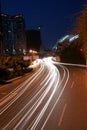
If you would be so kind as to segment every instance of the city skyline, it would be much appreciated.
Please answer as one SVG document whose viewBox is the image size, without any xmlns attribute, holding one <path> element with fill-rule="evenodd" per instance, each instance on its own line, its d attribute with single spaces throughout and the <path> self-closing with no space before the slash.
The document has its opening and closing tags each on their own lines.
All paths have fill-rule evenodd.
<svg viewBox="0 0 87 130">
<path fill-rule="evenodd" d="M 34 1 L 22 0 L 12 0 L 14 1 L 8 0 L 1 0 L 1 5 L 2 13 L 9 14 L 7 15 L 12 15 L 23 14 L 25 19 L 26 27 L 26 29 L 38 29 L 39 26 L 41 30 L 41 32 L 42 42 L 45 48 L 48 49 L 53 47 L 56 43 L 57 39 L 63 36 L 68 34 L 72 27 L 74 22 L 75 22 L 75 18 L 78 13 L 82 10 L 83 6 L 86 2 L 86 0 L 81 1 L 81 2 L 78 0 L 77 1 L 73 0 L 70 1 L 66 0 L 67 1 L 62 0 L 56 1 L 58 0 L 50 1 L 45 1 L 47 0 L 42 1 L 38 0 L 39 1 L 32 0 Z"/>
</svg>

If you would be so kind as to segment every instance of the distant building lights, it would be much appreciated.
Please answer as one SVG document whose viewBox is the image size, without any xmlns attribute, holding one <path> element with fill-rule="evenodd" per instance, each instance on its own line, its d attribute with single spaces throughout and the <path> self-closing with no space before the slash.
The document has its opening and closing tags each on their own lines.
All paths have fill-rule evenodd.
<svg viewBox="0 0 87 130">
<path fill-rule="evenodd" d="M 21 52 L 21 49 L 18 50 Z"/>
<path fill-rule="evenodd" d="M 80 52 L 84 51 L 82 50 L 84 49 L 80 48 Z"/>
<path fill-rule="evenodd" d="M 71 42 L 80 37 L 78 36 L 80 35 L 76 35 L 72 36 L 69 40 L 69 42 Z"/>
<path fill-rule="evenodd" d="M 6 49 L 7 52 L 10 50 Z"/>
<path fill-rule="evenodd" d="M 8 30 L 9 33 L 11 33 L 11 30 Z"/>
<path fill-rule="evenodd" d="M 38 27 L 39 31 L 41 28 L 42 27 Z"/>
<path fill-rule="evenodd" d="M 31 49 L 28 51 L 31 53 L 34 51 Z"/>
<path fill-rule="evenodd" d="M 26 52 L 24 48 L 23 50 L 23 54 L 26 55 Z"/>
<path fill-rule="evenodd" d="M 37 51 L 30 49 L 29 51 L 30 53 L 37 54 Z"/>
<path fill-rule="evenodd" d="M 58 41 L 61 42 L 62 42 L 70 36 L 68 35 L 65 36 Z"/>
</svg>

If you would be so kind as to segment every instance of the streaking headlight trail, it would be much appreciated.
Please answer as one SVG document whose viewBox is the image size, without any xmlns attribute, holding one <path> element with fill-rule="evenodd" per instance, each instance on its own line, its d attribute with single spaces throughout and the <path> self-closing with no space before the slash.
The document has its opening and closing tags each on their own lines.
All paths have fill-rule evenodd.
<svg viewBox="0 0 87 130">
<path fill-rule="evenodd" d="M 57 68 L 52 62 L 51 57 L 47 58 L 42 59 L 44 60 L 38 60 L 39 69 L 30 77 L 24 82 L 19 85 L 11 92 L 1 100 L 1 108 L 0 113 L 2 117 L 0 120 L 1 124 L 0 125 L 0 129 L 7 130 L 7 129 L 12 130 L 16 130 L 20 129 L 25 130 L 44 130 L 45 127 L 50 117 L 64 90 L 68 81 L 69 77 L 69 73 L 66 67 L 60 65 L 60 69 L 61 67 L 63 74 L 61 78 L 60 73 L 60 72 Z M 5 116 L 5 113 L 7 113 L 7 116 Z M 13 93 L 15 95 L 12 97 Z M 39 125 L 42 123 L 44 125 Z M 4 123 L 3 121 L 4 118 Z M 50 106 L 51 104 L 51 108 Z M 10 112 L 10 116 L 9 114 Z"/>
</svg>

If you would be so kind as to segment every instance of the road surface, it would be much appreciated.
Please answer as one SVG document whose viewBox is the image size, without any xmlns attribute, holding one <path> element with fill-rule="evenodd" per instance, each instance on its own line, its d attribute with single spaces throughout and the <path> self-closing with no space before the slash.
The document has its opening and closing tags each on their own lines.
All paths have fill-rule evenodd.
<svg viewBox="0 0 87 130">
<path fill-rule="evenodd" d="M 57 64 L 53 65 L 50 59 L 47 58 L 42 61 L 40 61 L 40 66 L 41 66 L 32 76 L 25 78 L 23 78 L 21 83 L 15 81 L 12 83 L 14 87 L 11 90 L 11 85 L 5 85 L 0 87 L 0 93 L 1 97 L 0 102 L 0 130 L 87 130 L 87 68 L 85 67 L 65 66 L 66 65 Z"/>
</svg>

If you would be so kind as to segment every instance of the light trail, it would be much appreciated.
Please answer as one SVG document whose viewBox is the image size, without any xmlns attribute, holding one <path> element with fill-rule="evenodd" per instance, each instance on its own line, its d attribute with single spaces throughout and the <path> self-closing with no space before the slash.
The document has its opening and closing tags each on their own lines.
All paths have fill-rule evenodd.
<svg viewBox="0 0 87 130">
<path fill-rule="evenodd" d="M 42 102 L 45 97 L 50 90 L 52 85 L 53 85 L 54 82 L 52 81 L 52 82 L 50 82 L 50 85 L 46 88 L 46 90 L 43 92 L 43 95 L 40 96 L 40 98 L 36 101 L 36 104 L 33 105 L 33 107 L 30 110 L 31 111 L 37 103 L 37 107 L 36 107 L 37 108 L 32 111 L 32 113 L 30 117 L 31 117 L 35 110 L 38 108 L 39 105 L 40 105 L 40 103 L 38 104 L 38 102 Z M 51 81 L 53 78 L 54 77 L 53 69 L 52 69 L 54 67 L 50 66 L 50 68 L 48 67 L 49 73 L 48 73 L 48 76 L 45 78 L 45 80 L 43 81 L 43 83 L 40 84 L 44 86 L 42 88 L 46 87 L 48 81 L 48 82 Z M 27 103 L 26 106 L 21 110 L 21 112 L 20 112 L 15 116 L 15 118 L 8 123 L 7 126 L 5 126 L 3 130 L 10 126 L 9 126 L 20 115 L 20 113 L 22 113 L 24 109 L 25 110 L 25 109 L 28 105 Z M 39 92 L 37 93 L 37 95 L 35 95 L 35 97 L 33 99 L 35 99 L 36 97 L 39 94 Z M 49 65 L 46 65 L 45 67 Z M 49 77 L 49 80 L 48 80 L 48 77 Z M 21 123 L 21 120 L 19 124 Z M 24 117 L 22 119 L 23 120 Z M 14 128 L 15 130 L 16 128 Z M 47 80 L 47 82 L 46 81 Z M 31 101 L 29 103 L 30 103 Z M 28 111 L 28 112 L 30 112 Z M 27 116 L 27 114 L 26 115 Z M 30 118 L 28 117 L 28 118 Z M 51 75 L 52 74 L 52 75 Z M 46 82 L 46 83 L 45 82 Z M 30 85 L 30 84 L 29 84 Z M 52 84 L 52 85 L 51 84 Z M 49 87 L 50 86 L 50 87 Z M 43 90 L 43 89 L 42 90 Z M 41 90 L 40 90 L 41 91 Z M 41 98 L 42 97 L 42 98 Z M 16 100 L 15 100 L 16 101 Z M 40 100 L 40 101 L 39 101 Z"/>
<path fill-rule="evenodd" d="M 45 112 L 48 107 L 48 106 L 52 99 L 58 86 L 59 82 L 59 80 L 58 80 L 51 95 L 43 108 L 38 116 L 30 130 L 35 130 L 39 122 L 43 116 Z M 54 79 L 54 81 L 55 81 L 55 80 Z"/>
<path fill-rule="evenodd" d="M 38 124 L 38 125 L 42 117 L 44 114 L 51 100 L 52 100 L 52 98 L 56 91 L 57 87 L 61 85 L 65 77 L 66 76 L 65 73 L 66 73 L 66 71 L 67 71 L 68 75 L 65 83 L 62 90 L 61 91 L 59 95 L 58 98 L 53 106 L 44 123 L 42 127 L 41 130 L 43 130 L 50 116 L 50 117 L 60 98 L 63 93 L 64 90 L 68 81 L 69 78 L 69 72 L 68 69 L 62 66 L 61 67 L 64 70 L 64 74 L 63 77 L 61 81 L 60 84 L 59 83 L 58 84 L 56 84 L 57 86 L 56 86 L 56 89 L 54 89 L 53 93 L 51 94 L 51 96 L 49 97 L 49 99 L 45 105 L 44 107 L 38 116 L 37 119 L 35 121 L 30 130 L 35 130 Z M 51 58 L 49 60 L 51 60 Z M 48 62 L 51 63 L 51 62 Z M 65 70 L 67 70 L 65 71 Z M 47 59 L 48 60 L 48 59 Z M 59 84 L 59 85 L 58 85 Z M 29 128 L 29 127 L 28 127 Z M 27 130 L 28 130 L 28 129 Z"/>
<path fill-rule="evenodd" d="M 66 69 L 68 73 L 68 75 L 65 83 L 62 90 L 61 91 L 55 103 L 50 112 L 43 125 L 41 129 L 42 130 L 43 130 L 46 124 L 52 113 L 57 104 L 63 93 L 67 83 L 69 79 L 69 72 L 67 68 Z M 60 84 L 64 81 L 62 80 L 63 81 L 59 84 L 62 85 Z"/>
<path fill-rule="evenodd" d="M 45 97 L 45 98 L 49 91 L 50 91 L 51 87 L 53 86 L 54 81 L 55 77 L 54 78 L 52 81 L 50 82 L 49 86 L 47 88 L 44 93 L 39 97 L 39 99 L 36 101 L 36 103 L 32 106 L 34 109 L 31 113 L 29 113 L 32 108 L 26 114 L 24 117 L 25 117 L 25 123 L 23 122 L 23 124 L 21 128 L 23 129 L 23 128 L 29 120 L 31 117 L 33 115 L 37 108 L 39 107 L 43 100 L 44 100 Z M 42 111 L 45 111 L 46 108 L 47 108 L 48 105 L 49 105 L 49 102 L 50 102 L 54 94 L 55 91 L 56 89 L 55 89 L 56 87 L 54 89 L 51 95 L 50 100 L 47 101 L 46 105 L 44 106 L 45 107 L 45 109 L 43 108 L 43 110 Z M 39 117 L 39 120 L 40 120 L 41 116 L 38 117 L 36 121 L 38 120 Z M 16 130 L 16 128 L 19 126 L 20 123 L 13 130 Z M 32 128 L 33 130 L 35 130 Z M 53 73 L 54 74 L 54 73 Z M 48 102 L 49 101 L 49 102 Z M 21 122 L 21 121 L 20 121 Z"/>
<path fill-rule="evenodd" d="M 17 126 L 16 125 L 14 129 L 16 129 L 23 120 L 26 119 L 27 121 L 27 115 L 29 120 L 30 118 L 39 106 L 41 102 L 42 102 L 44 98 L 50 90 L 52 88 L 48 86 L 46 89 L 35 103 L 29 110 L 28 112 L 27 110 L 27 112 L 18 123 Z M 14 121 L 18 116 L 19 118 L 19 116 L 23 111 L 27 106 L 28 108 L 28 106 L 35 98 L 36 100 L 36 96 L 42 91 L 44 87 L 46 87 L 49 82 L 51 83 L 49 84 L 52 84 L 52 82 L 50 82 L 52 78 L 54 76 L 50 74 L 50 73 L 54 72 L 53 71 L 49 69 L 50 71 L 50 72 L 48 76 L 47 77 L 43 82 L 43 83 L 40 84 L 44 86 L 43 87 L 42 86 L 40 90 L 28 103 L 27 105 L 26 103 L 26 106 L 17 114 L 15 118 L 13 118 L 13 120 L 10 122 L 9 123 L 6 127 L 5 126 L 5 130 L 8 125 L 9 127 L 9 124 L 11 124 L 12 121 Z M 34 109 L 33 111 L 32 109 L 33 109 Z M 32 111 L 31 113 L 31 109 Z M 53 73 L 53 74 L 54 74 L 55 73 Z M 45 82 L 46 82 L 46 83 L 45 84 Z"/>
<path fill-rule="evenodd" d="M 40 75 L 44 68 L 43 64 L 41 64 L 41 68 L 32 76 L 26 80 L 26 81 L 21 84 L 14 90 L 7 95 L 2 99 L 0 101 L 0 105 L 4 103 L 5 102 L 7 102 L 7 99 L 13 96 L 14 93 L 18 93 L 15 98 L 13 98 L 9 103 L 8 101 L 8 105 L 7 103 L 1 110 L 0 108 L 0 116 L 5 110 L 6 112 L 6 109 L 10 106 L 23 94 L 35 80 L 36 79 L 38 79 L 36 78 Z M 31 81 L 31 79 L 32 79 L 32 80 Z M 26 86 L 26 87 L 25 88 L 25 86 Z"/>
<path fill-rule="evenodd" d="M 46 58 L 41 61 L 40 59 L 40 66 L 41 66 L 39 70 L 33 75 L 15 89 L 1 100 L 2 104 L 3 102 L 7 102 L 7 104 L 0 110 L 0 114 L 4 114 L 4 112 L 8 111 L 9 107 L 13 105 L 13 103 L 17 102 L 20 97 L 22 97 L 23 94 L 32 88 L 33 93 L 33 97 L 31 94 L 29 100 L 30 101 L 26 100 L 26 104 L 21 108 L 9 122 L 4 126 L 3 125 L 1 129 L 5 130 L 9 129 L 10 130 L 16 130 L 20 129 L 25 130 L 36 130 L 39 124 L 40 124 L 41 118 L 42 120 L 47 110 L 50 105 L 50 103 L 54 100 L 55 94 L 56 94 L 58 90 L 59 92 L 57 99 L 55 99 L 54 103 L 47 115 L 45 120 L 43 121 L 43 125 L 41 126 L 41 130 L 45 130 L 44 129 L 46 125 L 49 120 L 49 119 L 52 114 L 52 113 L 58 102 L 63 93 L 69 78 L 69 72 L 67 68 L 63 66 L 58 64 L 63 71 L 63 75 L 61 81 L 60 78 L 60 72 L 55 66 L 51 60 L 53 58 Z M 13 94 L 16 93 L 9 102 L 5 99 L 8 98 Z M 61 89 L 61 84 L 63 83 L 64 84 Z M 23 102 L 25 99 L 25 98 L 23 98 Z M 56 64 L 55 61 L 54 63 Z M 32 87 L 33 85 L 33 89 Z M 29 97 L 25 97 L 27 98 Z M 44 105 L 43 103 L 44 101 Z M 35 114 L 35 118 L 34 116 Z M 14 108 L 13 109 L 14 111 Z"/>
</svg>

